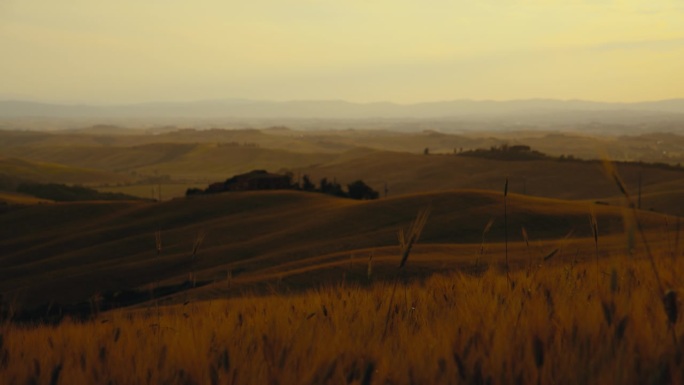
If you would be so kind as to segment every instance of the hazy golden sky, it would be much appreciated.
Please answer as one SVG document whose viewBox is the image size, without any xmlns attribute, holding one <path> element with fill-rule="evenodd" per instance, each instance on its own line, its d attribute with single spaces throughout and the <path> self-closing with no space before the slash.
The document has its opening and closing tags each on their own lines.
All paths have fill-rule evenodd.
<svg viewBox="0 0 684 385">
<path fill-rule="evenodd" d="M 114 0 L 0 0 L 0 98 L 26 98 L 50 101 L 106 103 L 227 98 L 242 98 L 275 100 L 338 99 L 362 102 L 375 101 L 414 102 L 459 99 L 575 98 L 605 101 L 632 101 L 684 97 L 684 0 L 571 1 L 515 0 L 227 0 Z"/>
</svg>

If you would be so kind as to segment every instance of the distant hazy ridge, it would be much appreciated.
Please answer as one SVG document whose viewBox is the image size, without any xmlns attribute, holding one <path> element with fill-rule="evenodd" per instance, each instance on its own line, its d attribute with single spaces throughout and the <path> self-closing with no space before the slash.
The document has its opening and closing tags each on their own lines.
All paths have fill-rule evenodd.
<svg viewBox="0 0 684 385">
<path fill-rule="evenodd" d="M 684 98 L 650 102 L 628 103 L 609 103 L 572 100 L 567 101 L 543 99 L 504 101 L 481 101 L 463 100 L 401 105 L 387 102 L 361 104 L 342 101 L 294 101 L 280 102 L 228 99 L 221 100 L 171 103 L 166 102 L 104 106 L 86 105 L 66 105 L 19 101 L 0 101 L 0 118 L 49 117 L 73 118 L 122 117 L 135 118 L 204 117 L 284 118 L 357 119 L 384 118 L 438 118 L 476 116 L 517 115 L 584 112 L 589 113 L 604 112 L 608 113 L 669 114 L 684 114 Z"/>
</svg>

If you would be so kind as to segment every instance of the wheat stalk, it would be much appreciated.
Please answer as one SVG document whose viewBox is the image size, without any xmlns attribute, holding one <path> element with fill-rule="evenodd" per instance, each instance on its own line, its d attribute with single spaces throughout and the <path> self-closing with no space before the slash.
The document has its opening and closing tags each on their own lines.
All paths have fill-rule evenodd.
<svg viewBox="0 0 684 385">
<path fill-rule="evenodd" d="M 401 261 L 397 273 L 393 287 L 387 312 L 386 319 L 382 336 L 382 340 L 384 341 L 387 332 L 390 315 L 397 286 L 399 279 L 399 273 L 403 271 L 413 246 L 418 240 L 423 230 L 429 216 L 430 210 L 431 209 L 427 208 L 419 211 L 415 219 L 411 224 L 406 232 L 402 228 L 398 233 L 398 237 L 400 248 Z"/>
<path fill-rule="evenodd" d="M 399 267 L 401 270 L 405 265 L 409 255 L 413 246 L 418 240 L 429 217 L 430 209 L 424 209 L 419 211 L 416 218 L 412 223 L 406 233 L 405 233 L 403 229 L 399 231 L 398 237 L 399 239 L 401 255 L 401 261 Z"/>
<path fill-rule="evenodd" d="M 678 256 L 679 255 L 679 251 L 680 231 L 680 217 L 678 216 L 676 217 L 675 236 L 675 242 L 673 258 Z"/>
<path fill-rule="evenodd" d="M 506 274 L 508 283 L 512 288 L 510 274 L 510 270 L 508 258 L 508 240 L 507 221 L 508 223 L 507 216 L 507 203 L 508 185 L 509 181 L 507 177 L 505 181 L 504 192 L 504 222 L 505 250 L 505 254 Z"/>
<path fill-rule="evenodd" d="M 590 224 L 595 243 L 596 268 L 597 284 L 597 290 L 600 284 L 599 263 L 599 258 L 598 235 L 598 229 L 597 220 L 594 212 L 592 210 L 590 213 Z"/>
<path fill-rule="evenodd" d="M 204 231 L 200 230 L 197 234 L 194 242 L 191 256 L 193 259 L 196 255 L 200 247 L 204 241 L 206 235 Z"/>
<path fill-rule="evenodd" d="M 162 245 L 161 230 L 157 230 L 155 233 L 155 240 L 157 256 L 159 256 L 162 250 Z"/>
<path fill-rule="evenodd" d="M 371 280 L 372 276 L 372 263 L 374 255 L 374 251 L 372 251 L 369 256 L 367 264 L 367 277 L 369 281 Z"/>
<path fill-rule="evenodd" d="M 495 219 L 491 218 L 483 230 L 481 240 L 481 245 L 479 255 L 477 260 L 476 261 L 476 265 L 477 265 L 480 259 L 484 256 L 485 250 L 485 244 L 486 242 L 485 237 L 486 235 L 490 230 L 493 225 Z"/>
<path fill-rule="evenodd" d="M 191 255 L 191 259 L 193 262 L 193 266 L 194 264 L 195 258 L 200 247 L 203 243 L 205 238 L 205 234 L 204 230 L 199 230 L 195 238 Z M 196 278 L 194 272 L 194 267 L 193 269 L 190 273 L 189 277 L 189 281 L 192 283 L 193 287 L 195 286 L 195 282 Z"/>
<path fill-rule="evenodd" d="M 648 241 L 642 224 L 638 217 L 638 213 L 633 201 L 617 171 L 610 161 L 605 160 L 604 163 L 604 168 L 607 173 L 613 180 L 623 195 L 631 210 L 639 233 L 642 238 L 648 259 L 656 280 L 663 304 L 663 308 L 668 320 L 673 339 L 678 351 L 679 349 L 674 326 L 677 320 L 677 315 L 676 292 L 670 290 L 666 291 L 656 265 L 655 260 Z"/>
</svg>

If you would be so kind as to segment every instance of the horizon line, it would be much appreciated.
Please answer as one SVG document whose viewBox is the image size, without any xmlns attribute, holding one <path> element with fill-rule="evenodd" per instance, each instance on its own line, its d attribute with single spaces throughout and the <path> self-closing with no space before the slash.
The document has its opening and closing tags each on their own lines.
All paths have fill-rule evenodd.
<svg viewBox="0 0 684 385">
<path fill-rule="evenodd" d="M 362 102 L 343 99 L 329 98 L 313 99 L 309 98 L 276 100 L 272 99 L 256 99 L 233 97 L 178 100 L 157 100 L 130 102 L 112 102 L 112 103 L 75 101 L 71 102 L 42 100 L 30 98 L 0 97 L 0 103 L 32 103 L 75 107 L 80 106 L 103 107 L 114 107 L 157 104 L 221 103 L 231 102 L 264 103 L 282 104 L 291 103 L 307 103 L 334 102 L 361 105 L 389 104 L 400 106 L 411 106 L 429 104 L 460 102 L 489 103 L 532 102 L 536 101 L 557 102 L 579 102 L 599 104 L 612 104 L 627 105 L 676 101 L 684 100 L 684 96 L 661 99 L 657 99 L 634 101 L 609 101 L 574 98 L 554 98 L 540 97 L 513 99 L 499 99 L 487 98 L 483 99 L 469 98 L 446 99 L 414 102 L 399 102 L 384 100 Z"/>
</svg>

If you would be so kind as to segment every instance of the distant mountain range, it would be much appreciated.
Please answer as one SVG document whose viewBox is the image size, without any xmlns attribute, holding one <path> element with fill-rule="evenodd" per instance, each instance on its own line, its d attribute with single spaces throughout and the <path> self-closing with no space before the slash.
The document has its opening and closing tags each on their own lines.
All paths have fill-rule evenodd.
<svg viewBox="0 0 684 385">
<path fill-rule="evenodd" d="M 280 102 L 232 99 L 190 102 L 162 102 L 105 106 L 87 105 L 65 105 L 12 100 L 0 101 L 0 118 L 205 118 L 248 118 L 271 119 L 400 119 L 407 118 L 428 119 L 509 116 L 520 116 L 560 114 L 564 115 L 582 112 L 590 116 L 605 113 L 610 115 L 621 114 L 646 116 L 674 114 L 684 116 L 684 99 L 674 99 L 650 102 L 628 103 L 610 103 L 575 100 L 557 100 L 543 99 L 500 101 L 481 101 L 463 100 L 410 104 L 398 104 L 386 102 L 372 103 L 354 103 L 334 100 L 314 101 L 292 101 Z"/>
</svg>

